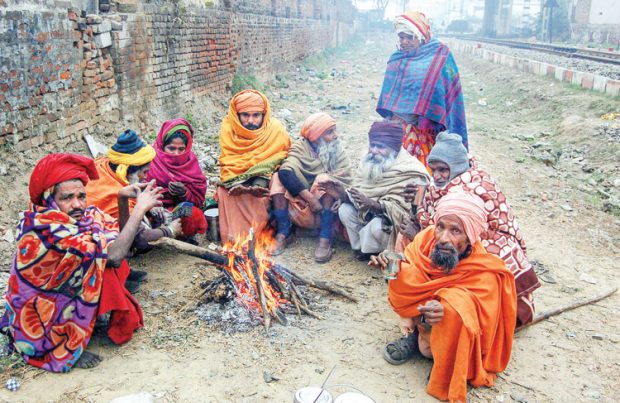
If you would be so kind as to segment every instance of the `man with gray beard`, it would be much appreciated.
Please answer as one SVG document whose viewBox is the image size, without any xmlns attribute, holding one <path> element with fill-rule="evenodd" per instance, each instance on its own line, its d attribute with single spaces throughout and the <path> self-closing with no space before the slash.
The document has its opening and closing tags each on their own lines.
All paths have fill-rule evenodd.
<svg viewBox="0 0 620 403">
<path fill-rule="evenodd" d="M 345 227 L 356 259 L 363 261 L 369 259 L 370 255 L 380 252 L 387 248 L 393 248 L 396 235 L 395 229 L 398 229 L 410 206 L 404 199 L 404 189 L 409 184 L 426 184 L 429 180 L 428 173 L 421 163 L 402 148 L 403 125 L 387 122 L 373 122 L 369 132 L 369 151 L 362 159 L 357 176 L 352 187 L 346 188 L 343 184 L 332 181 L 323 183 L 321 187 L 335 198 L 342 200 L 338 213 L 341 221 Z"/>
<path fill-rule="evenodd" d="M 336 131 L 336 122 L 330 115 L 321 112 L 309 116 L 304 122 L 301 129 L 302 138 L 294 141 L 287 157 L 278 171 L 272 178 L 270 193 L 273 205 L 273 215 L 277 221 L 276 244 L 273 254 L 278 256 L 292 240 L 292 223 L 301 228 L 319 229 L 319 241 L 315 251 L 315 260 L 320 263 L 329 261 L 333 253 L 333 227 L 337 206 L 335 198 L 319 189 L 320 182 L 333 180 L 343 183 L 350 183 L 350 163 L 343 150 Z"/>
</svg>

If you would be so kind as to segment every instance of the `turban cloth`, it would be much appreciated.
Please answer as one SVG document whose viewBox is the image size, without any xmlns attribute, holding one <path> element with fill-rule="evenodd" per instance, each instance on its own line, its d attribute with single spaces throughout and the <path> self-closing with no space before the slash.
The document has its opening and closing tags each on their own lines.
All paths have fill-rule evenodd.
<svg viewBox="0 0 620 403">
<path fill-rule="evenodd" d="M 426 42 L 430 41 L 431 37 L 431 31 L 430 24 L 426 16 L 420 12 L 413 11 L 397 16 L 395 20 L 395 27 L 397 34 L 402 32 L 411 35 L 412 35 L 421 41 Z"/>
<path fill-rule="evenodd" d="M 75 154 L 49 154 L 38 162 L 33 171 L 30 178 L 29 188 L 30 199 L 34 205 L 42 202 L 41 197 L 45 191 L 57 184 L 70 180 L 79 179 L 85 186 L 89 180 L 94 180 L 99 178 L 95 165 L 92 159 Z"/>
<path fill-rule="evenodd" d="M 375 142 L 384 144 L 398 153 L 402 147 L 403 127 L 401 124 L 385 121 L 380 122 L 374 122 L 371 126 L 369 132 L 369 142 Z"/>
<path fill-rule="evenodd" d="M 468 238 L 472 246 L 480 239 L 480 235 L 487 229 L 487 216 L 484 204 L 481 198 L 461 189 L 449 192 L 444 196 L 439 199 L 435 209 L 434 219 L 435 225 L 443 217 L 449 215 L 455 215 L 461 220 Z"/>
<path fill-rule="evenodd" d="M 240 92 L 233 97 L 233 102 L 235 109 L 238 113 L 249 113 L 256 112 L 265 113 L 266 106 L 261 95 L 257 91 L 251 90 L 245 90 Z"/>
<path fill-rule="evenodd" d="M 117 165 L 115 172 L 117 176 L 123 183 L 128 184 L 127 175 L 128 166 L 140 166 L 148 163 L 152 161 L 156 154 L 152 146 L 148 145 L 139 137 L 135 131 L 128 129 L 119 136 L 116 143 L 109 148 L 108 153 L 108 157 L 111 163 Z"/>
<path fill-rule="evenodd" d="M 449 181 L 466 171 L 470 168 L 468 153 L 462 141 L 462 137 L 458 134 L 452 133 L 446 131 L 438 134 L 435 141 L 436 141 L 429 154 L 427 160 L 429 163 L 434 162 L 442 162 L 448 165 L 450 170 L 450 174 Z"/>
<path fill-rule="evenodd" d="M 316 141 L 328 130 L 336 126 L 336 122 L 329 114 L 322 112 L 318 112 L 320 113 L 315 113 L 307 117 L 303 124 L 301 128 L 301 136 L 307 139 L 312 142 Z"/>
</svg>

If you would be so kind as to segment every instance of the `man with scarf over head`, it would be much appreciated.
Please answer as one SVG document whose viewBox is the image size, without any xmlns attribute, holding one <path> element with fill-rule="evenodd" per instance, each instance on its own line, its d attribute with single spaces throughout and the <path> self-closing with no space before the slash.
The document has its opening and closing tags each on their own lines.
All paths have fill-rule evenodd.
<svg viewBox="0 0 620 403">
<path fill-rule="evenodd" d="M 287 155 L 291 144 L 291 140 L 283 124 L 271 116 L 271 109 L 268 99 L 261 93 L 254 90 L 244 90 L 235 95 L 230 102 L 229 110 L 222 123 L 220 131 L 220 184 L 217 189 L 216 197 L 218 202 L 220 231 L 221 238 L 224 243 L 246 235 L 252 227 L 255 233 L 260 233 L 267 225 L 270 200 L 269 195 L 269 184 L 273 174 Z"/>
<path fill-rule="evenodd" d="M 438 202 L 434 217 L 435 224 L 420 232 L 405 250 L 405 259 L 401 264 L 397 279 L 389 281 L 389 303 L 400 318 L 400 326 L 405 336 L 387 345 L 384 350 L 384 359 L 395 365 L 406 363 L 417 351 L 434 361 L 426 391 L 437 399 L 455 402 L 466 402 L 468 381 L 473 387 L 493 386 L 497 373 L 503 371 L 509 362 L 516 320 L 516 293 L 514 277 L 500 258 L 486 251 L 480 241 L 480 235 L 487 227 L 486 213 L 481 199 L 458 189 L 447 194 Z M 371 257 L 371 264 L 386 268 L 388 260 L 382 255 Z"/>
<path fill-rule="evenodd" d="M 467 132 L 463 97 L 457 65 L 452 54 L 447 46 L 432 37 L 429 21 L 423 13 L 413 11 L 397 16 L 395 20 L 395 26 L 399 40 L 399 49 L 393 53 L 388 61 L 383 83 L 376 110 L 382 117 L 400 122 L 404 126 L 403 147 L 427 167 L 427 157 L 435 142 L 435 136 L 446 129 L 460 135 L 463 144 L 467 147 Z"/>
<path fill-rule="evenodd" d="M 87 200 L 87 205 L 96 207 L 119 221 L 119 227 L 123 228 L 128 217 L 135 204 L 135 199 L 119 197 L 119 192 L 126 186 L 146 182 L 152 161 L 155 157 L 156 153 L 152 146 L 145 143 L 134 130 L 128 129 L 119 135 L 115 144 L 110 147 L 106 156 L 97 157 L 95 164 L 99 178 L 88 182 L 86 186 Z M 176 233 L 181 233 L 181 225 L 178 219 L 169 226 L 161 226 L 157 229 L 151 228 L 149 221 L 145 219 L 140 226 L 133 242 L 133 251 L 142 252 L 152 249 L 148 243 L 164 237 L 172 237 Z M 146 279 L 147 273 L 143 271 L 131 270 L 126 285 L 127 289 L 134 294 L 138 289 L 138 283 Z"/>
<path fill-rule="evenodd" d="M 271 195 L 274 208 L 273 213 L 277 221 L 276 246 L 273 255 L 282 254 L 286 245 L 291 239 L 291 223 L 303 228 L 320 228 L 319 241 L 315 251 L 315 261 L 322 263 L 329 261 L 332 255 L 333 225 L 337 206 L 334 198 L 319 189 L 319 184 L 327 180 L 334 179 L 346 184 L 350 184 L 351 166 L 337 135 L 335 120 L 326 113 L 321 112 L 310 115 L 301 126 L 301 139 L 294 141 L 286 159 L 282 164 L 278 172 L 274 174 L 271 185 Z"/>
<path fill-rule="evenodd" d="M 361 161 L 357 177 L 349 188 L 340 182 L 326 181 L 320 186 L 334 197 L 343 201 L 338 210 L 341 222 L 345 226 L 354 255 L 359 260 L 368 260 L 371 254 L 380 252 L 387 248 L 393 248 L 397 231 L 410 206 L 405 201 L 403 197 L 405 187 L 409 184 L 427 184 L 429 179 L 424 166 L 402 148 L 401 141 L 403 130 L 400 124 L 386 121 L 373 123 L 369 131 L 369 151 Z"/>
<path fill-rule="evenodd" d="M 493 177 L 479 165 L 475 158 L 469 156 L 458 135 L 446 132 L 437 135 L 437 141 L 428 158 L 433 180 L 414 219 L 407 217 L 401 226 L 399 237 L 404 238 L 397 241 L 397 249 L 402 250 L 419 230 L 434 224 L 433 215 L 437 204 L 446 194 L 456 189 L 461 189 L 481 199 L 487 215 L 488 229 L 481 234 L 481 241 L 486 250 L 502 259 L 514 276 L 518 295 L 517 314 L 517 327 L 528 323 L 533 319 L 535 311 L 533 293 L 541 285 L 527 255 L 527 248 L 519 225 L 508 200 Z M 411 200 L 416 191 L 415 186 L 408 186 L 405 190 L 405 200 Z"/>
<path fill-rule="evenodd" d="M 29 184 L 31 207 L 19 215 L 17 250 L 11 265 L 4 315 L 0 320 L 0 330 L 9 336 L 10 347 L 19 353 L 28 364 L 53 372 L 68 372 L 73 366 L 88 368 L 96 366 L 101 360 L 100 356 L 86 351 L 97 317 L 110 312 L 107 334 L 114 343 L 121 344 L 130 340 L 135 330 L 143 326 L 142 309 L 123 285 L 130 271 L 125 259 L 144 214 L 161 203 L 160 189 L 152 183 L 126 186 L 119 193 L 120 197 L 137 198 L 134 208 L 125 226 L 119 233 L 117 221 L 97 208 L 86 204 L 87 196 L 85 186 L 89 180 L 98 179 L 97 172 L 92 159 L 72 154 L 51 154 L 40 160 L 34 169 Z"/>
</svg>

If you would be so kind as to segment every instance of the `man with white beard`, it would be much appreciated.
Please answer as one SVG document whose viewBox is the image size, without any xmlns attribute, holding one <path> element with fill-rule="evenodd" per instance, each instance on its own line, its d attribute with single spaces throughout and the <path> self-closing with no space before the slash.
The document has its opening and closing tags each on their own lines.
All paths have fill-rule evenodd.
<svg viewBox="0 0 620 403">
<path fill-rule="evenodd" d="M 367 154 L 363 157 L 353 186 L 347 189 L 342 184 L 332 181 L 323 184 L 322 189 L 343 202 L 338 210 L 339 217 L 347 232 L 354 255 L 359 261 L 368 260 L 372 254 L 393 248 L 398 228 L 410 209 L 410 205 L 404 200 L 404 188 L 410 184 L 424 185 L 429 182 L 429 176 L 422 163 L 402 148 L 403 127 L 399 124 L 385 121 L 372 123 L 369 133 L 369 149 Z"/>
<path fill-rule="evenodd" d="M 304 122 L 301 129 L 302 138 L 294 141 L 287 157 L 272 180 L 270 193 L 273 205 L 273 214 L 277 222 L 276 245 L 273 254 L 278 256 L 292 240 L 292 224 L 304 228 L 319 229 L 319 241 L 315 251 L 315 260 L 320 263 L 329 261 L 333 253 L 333 225 L 338 205 L 337 200 L 319 189 L 319 185 L 324 181 L 336 180 L 340 183 L 350 183 L 350 163 L 343 150 L 336 131 L 336 122 L 330 115 L 321 112 L 310 115 Z"/>
</svg>

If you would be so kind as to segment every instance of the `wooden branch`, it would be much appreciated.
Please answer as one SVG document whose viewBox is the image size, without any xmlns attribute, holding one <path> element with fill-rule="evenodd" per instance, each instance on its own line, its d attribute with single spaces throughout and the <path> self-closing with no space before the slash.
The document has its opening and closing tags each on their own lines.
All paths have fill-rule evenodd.
<svg viewBox="0 0 620 403">
<path fill-rule="evenodd" d="M 617 287 L 601 295 L 592 298 L 577 302 L 574 302 L 568 305 L 548 311 L 536 314 L 532 322 L 526 324 L 516 329 L 515 332 L 516 333 L 530 326 L 540 322 L 549 318 L 574 309 L 597 302 L 606 298 L 612 295 L 617 292 L 618 288 Z"/>
<path fill-rule="evenodd" d="M 314 279 L 300 275 L 290 270 L 289 270 L 294 277 L 305 285 L 315 288 L 325 290 L 337 295 L 344 297 L 358 304 L 359 300 L 348 292 L 336 285 L 327 281 Z"/>
<path fill-rule="evenodd" d="M 266 300 L 264 290 L 263 291 L 260 275 L 259 263 L 257 259 L 255 254 L 256 242 L 254 235 L 253 229 L 250 229 L 250 237 L 248 255 L 251 261 L 252 267 L 252 271 L 254 278 L 254 282 L 256 287 L 258 291 L 259 299 L 260 306 L 263 313 L 265 330 L 268 331 L 270 327 L 270 313 L 267 308 Z"/>
</svg>

